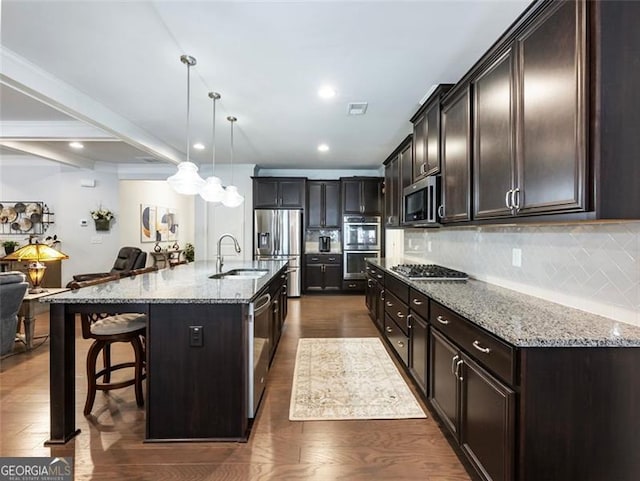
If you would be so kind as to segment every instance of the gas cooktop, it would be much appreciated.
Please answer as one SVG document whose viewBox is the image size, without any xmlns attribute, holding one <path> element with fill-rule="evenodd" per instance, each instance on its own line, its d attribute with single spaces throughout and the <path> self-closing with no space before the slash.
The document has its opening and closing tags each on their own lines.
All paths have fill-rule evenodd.
<svg viewBox="0 0 640 481">
<path fill-rule="evenodd" d="M 392 266 L 391 269 L 402 276 L 412 280 L 454 281 L 466 281 L 468 277 L 467 273 L 432 264 L 402 264 L 400 265 Z"/>
</svg>

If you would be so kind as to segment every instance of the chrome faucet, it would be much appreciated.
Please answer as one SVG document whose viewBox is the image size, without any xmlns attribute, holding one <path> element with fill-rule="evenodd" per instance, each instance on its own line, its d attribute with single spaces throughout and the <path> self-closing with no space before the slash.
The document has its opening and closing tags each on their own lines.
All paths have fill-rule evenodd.
<svg viewBox="0 0 640 481">
<path fill-rule="evenodd" d="M 236 253 L 240 253 L 241 249 L 239 244 L 237 240 L 233 235 L 227 233 L 220 236 L 217 242 L 216 273 L 220 273 L 222 269 L 224 261 L 223 257 L 221 253 L 221 245 L 222 241 L 225 237 L 229 237 L 233 240 Z"/>
</svg>

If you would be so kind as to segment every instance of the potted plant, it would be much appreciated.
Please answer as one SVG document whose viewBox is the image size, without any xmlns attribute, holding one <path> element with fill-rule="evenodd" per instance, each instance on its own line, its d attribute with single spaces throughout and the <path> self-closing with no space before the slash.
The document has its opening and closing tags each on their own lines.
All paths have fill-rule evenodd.
<svg viewBox="0 0 640 481">
<path fill-rule="evenodd" d="M 193 262 L 194 260 L 194 246 L 190 243 L 186 243 L 184 251 L 185 259 L 188 262 Z"/>
<path fill-rule="evenodd" d="M 10 241 L 6 241 L 2 242 L 2 245 L 4 249 L 6 255 L 13 253 L 15 249 L 19 244 L 18 242 L 9 240 Z"/>
<path fill-rule="evenodd" d="M 108 209 L 104 209 L 101 207 L 97 210 L 91 211 L 91 215 L 95 223 L 96 231 L 108 231 L 110 228 L 110 221 L 114 218 L 114 214 Z"/>
</svg>

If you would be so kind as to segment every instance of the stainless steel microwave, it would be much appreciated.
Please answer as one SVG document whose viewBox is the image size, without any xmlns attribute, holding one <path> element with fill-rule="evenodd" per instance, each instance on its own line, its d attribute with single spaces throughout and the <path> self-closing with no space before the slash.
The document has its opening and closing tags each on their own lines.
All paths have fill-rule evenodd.
<svg viewBox="0 0 640 481">
<path fill-rule="evenodd" d="M 440 176 L 428 176 L 403 189 L 404 225 L 423 226 L 438 226 L 439 218 L 440 190 Z"/>
</svg>

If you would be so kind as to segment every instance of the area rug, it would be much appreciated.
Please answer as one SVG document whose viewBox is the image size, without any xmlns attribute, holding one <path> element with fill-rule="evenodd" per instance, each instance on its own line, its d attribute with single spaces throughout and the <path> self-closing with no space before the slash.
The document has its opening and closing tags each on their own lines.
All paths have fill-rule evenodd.
<svg viewBox="0 0 640 481">
<path fill-rule="evenodd" d="M 298 343 L 290 406 L 289 419 L 293 421 L 324 420 L 387 419 L 426 418 L 425 414 L 378 338 L 301 338 Z"/>
</svg>

